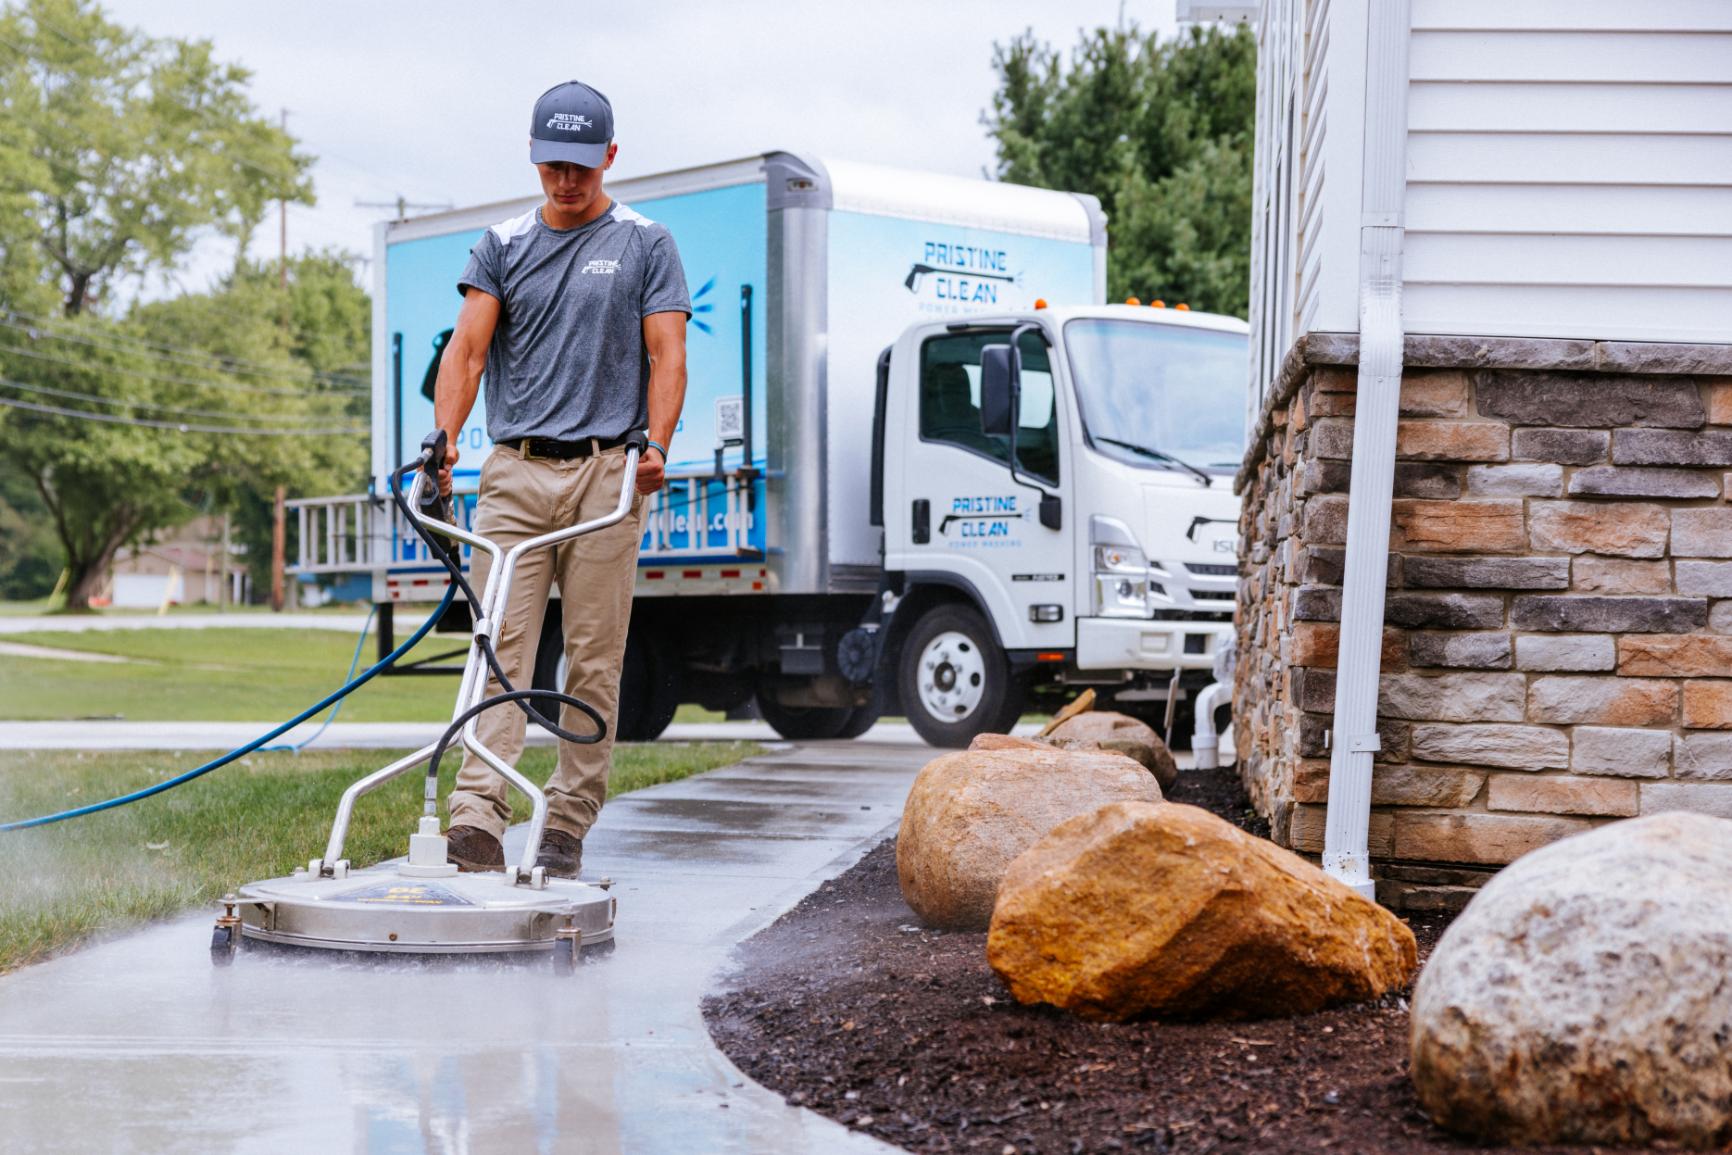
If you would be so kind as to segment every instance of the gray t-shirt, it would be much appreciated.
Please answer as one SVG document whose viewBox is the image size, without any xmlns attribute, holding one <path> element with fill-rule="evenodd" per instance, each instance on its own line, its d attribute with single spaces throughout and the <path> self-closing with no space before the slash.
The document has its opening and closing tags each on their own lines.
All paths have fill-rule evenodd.
<svg viewBox="0 0 1732 1155">
<path fill-rule="evenodd" d="M 485 398 L 488 434 L 495 443 L 532 436 L 571 441 L 589 437 L 613 438 L 646 426 L 649 361 L 642 334 L 642 318 L 658 312 L 691 312 L 686 279 L 669 230 L 616 201 L 603 216 L 572 230 L 555 230 L 544 224 L 539 208 L 491 227 L 473 248 L 457 287 L 463 293 L 474 287 L 499 299 L 503 306 L 486 361 Z"/>
</svg>

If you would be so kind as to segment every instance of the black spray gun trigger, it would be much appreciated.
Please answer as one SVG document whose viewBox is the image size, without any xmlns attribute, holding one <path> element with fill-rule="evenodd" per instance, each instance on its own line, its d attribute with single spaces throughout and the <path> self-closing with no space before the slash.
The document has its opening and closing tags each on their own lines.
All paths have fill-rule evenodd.
<svg viewBox="0 0 1732 1155">
<path fill-rule="evenodd" d="M 455 515 L 453 503 L 450 497 L 441 495 L 439 488 L 439 473 L 445 464 L 448 446 L 448 434 L 443 428 L 426 435 L 422 443 L 421 468 L 427 479 L 427 483 L 419 500 L 420 510 L 425 517 L 455 525 Z"/>
</svg>

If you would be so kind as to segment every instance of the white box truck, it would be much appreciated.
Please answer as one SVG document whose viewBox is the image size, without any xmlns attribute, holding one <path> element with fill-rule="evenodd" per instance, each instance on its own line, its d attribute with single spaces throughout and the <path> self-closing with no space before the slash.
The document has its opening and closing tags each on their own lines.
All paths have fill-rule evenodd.
<svg viewBox="0 0 1732 1155">
<path fill-rule="evenodd" d="M 1174 308 L 1104 304 L 1106 221 L 1090 196 L 777 153 L 609 184 L 610 195 L 669 227 L 678 242 L 693 298 L 687 399 L 664 490 L 653 498 L 640 559 L 617 731 L 626 740 L 659 735 L 683 701 L 725 711 L 752 704 L 785 737 L 856 736 L 882 713 L 902 713 L 934 745 L 957 745 L 1088 687 L 1123 710 L 1157 718 L 1212 680 L 1211 667 L 1232 633 L 1238 505 L 1229 485 L 1244 445 L 1247 328 L 1241 321 Z M 535 205 L 534 197 L 381 225 L 376 233 L 371 493 L 296 501 L 300 574 L 370 573 L 388 647 L 396 605 L 432 602 L 445 580 L 384 500 L 383 479 L 433 428 L 431 382 L 459 303 L 454 282 L 481 231 Z M 490 447 L 480 406 L 462 433 L 459 516 L 470 516 L 476 475 Z M 555 604 L 544 627 L 535 683 L 554 685 L 560 656 Z"/>
</svg>

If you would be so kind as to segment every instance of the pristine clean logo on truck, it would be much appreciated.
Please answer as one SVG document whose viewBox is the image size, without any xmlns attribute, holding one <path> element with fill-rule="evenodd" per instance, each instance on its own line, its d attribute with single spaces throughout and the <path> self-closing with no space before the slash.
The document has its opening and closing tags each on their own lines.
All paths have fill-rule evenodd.
<svg viewBox="0 0 1732 1155">
<path fill-rule="evenodd" d="M 940 302 L 971 305 L 998 305 L 1000 286 L 1020 283 L 1021 273 L 1010 273 L 1007 250 L 928 240 L 924 242 L 921 259 L 912 263 L 904 283 L 909 292 Z"/>
<path fill-rule="evenodd" d="M 1022 545 L 1021 538 L 1016 535 L 1017 523 L 1025 519 L 1026 511 L 1019 508 L 1017 495 L 958 496 L 952 499 L 950 510 L 940 523 L 939 531 L 947 540 L 948 548 L 1002 547 Z"/>
</svg>

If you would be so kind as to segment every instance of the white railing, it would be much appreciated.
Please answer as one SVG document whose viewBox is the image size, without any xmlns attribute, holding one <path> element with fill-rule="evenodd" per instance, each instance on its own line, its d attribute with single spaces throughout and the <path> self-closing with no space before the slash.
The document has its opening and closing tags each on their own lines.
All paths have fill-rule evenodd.
<svg viewBox="0 0 1732 1155">
<path fill-rule="evenodd" d="M 298 529 L 298 551 L 287 573 L 316 575 L 376 572 L 400 566 L 434 564 L 425 544 L 405 526 L 393 503 L 386 497 L 347 495 L 289 500 L 286 506 Z M 679 473 L 670 475 L 664 488 L 651 496 L 641 560 L 672 558 L 737 558 L 757 555 L 751 544 L 751 477 L 729 474 L 719 481 L 713 473 Z M 455 504 L 459 525 L 470 528 L 475 495 L 459 495 Z"/>
<path fill-rule="evenodd" d="M 389 532 L 387 521 L 375 507 L 374 499 L 361 495 L 298 499 L 287 502 L 288 513 L 295 518 L 298 531 L 298 548 L 295 561 L 286 568 L 290 574 L 332 574 L 356 572 L 376 568 L 375 558 L 389 549 L 389 539 L 380 536 Z"/>
<path fill-rule="evenodd" d="M 669 473 L 665 486 L 652 496 L 646 520 L 646 539 L 640 552 L 641 558 L 690 557 L 738 558 L 756 553 L 751 544 L 751 521 L 755 514 L 750 504 L 752 477 L 729 473 L 718 481 L 714 473 Z"/>
<path fill-rule="evenodd" d="M 390 498 L 362 495 L 299 499 L 287 502 L 288 511 L 297 519 L 298 547 L 295 562 L 285 568 L 289 574 L 339 574 L 381 571 L 400 566 L 436 564 L 426 544 L 406 526 Z M 459 526 L 470 529 L 474 495 L 458 494 L 454 506 Z"/>
</svg>

